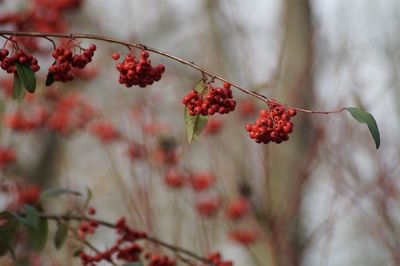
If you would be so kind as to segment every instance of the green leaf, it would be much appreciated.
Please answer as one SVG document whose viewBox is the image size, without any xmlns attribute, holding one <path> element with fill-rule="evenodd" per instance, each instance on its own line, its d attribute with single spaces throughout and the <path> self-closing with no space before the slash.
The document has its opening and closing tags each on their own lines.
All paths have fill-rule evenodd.
<svg viewBox="0 0 400 266">
<path fill-rule="evenodd" d="M 41 251 L 44 247 L 46 243 L 47 239 L 48 231 L 48 223 L 47 219 L 39 217 L 39 213 L 37 209 L 29 205 L 25 205 L 24 208 L 25 211 L 23 215 L 13 213 L 13 216 L 24 225 L 27 231 L 28 241 L 29 245 L 36 251 Z M 41 207 L 39 206 L 40 211 L 42 211 Z"/>
<path fill-rule="evenodd" d="M 12 93 L 13 99 L 16 99 L 21 102 L 23 101 L 25 93 L 25 90 L 23 90 L 21 81 L 16 73 L 15 75 L 14 73 L 13 87 L 13 91 Z"/>
<path fill-rule="evenodd" d="M 58 223 L 57 228 L 57 229 L 54 240 L 55 247 L 58 249 L 62 246 L 66 239 L 68 231 L 68 228 L 66 224 L 62 223 Z"/>
<path fill-rule="evenodd" d="M 12 246 L 15 239 L 15 237 L 19 227 L 19 223 L 17 219 L 11 213 L 7 212 L 1 212 L 0 215 L 0 256 L 4 255 L 9 251 L 13 257 L 15 257 L 14 252 Z"/>
<path fill-rule="evenodd" d="M 40 218 L 39 221 L 37 229 L 33 229 L 29 227 L 27 227 L 28 242 L 29 244 L 34 250 L 39 252 L 43 250 L 46 244 L 47 239 L 48 235 L 48 223 L 47 219 L 44 218 Z"/>
<path fill-rule="evenodd" d="M 199 136 L 201 132 L 204 128 L 207 123 L 208 119 L 208 116 L 201 115 L 197 115 L 193 116 L 190 115 L 187 107 L 185 107 L 184 115 L 185 125 L 186 137 L 189 144 L 190 144 Z M 196 85 L 194 88 L 194 90 L 198 91 L 200 94 L 203 93 L 206 88 L 204 85 L 204 81 L 200 80 Z"/>
<path fill-rule="evenodd" d="M 25 227 L 30 228 L 35 230 L 38 229 L 39 221 L 39 215 L 37 210 L 33 207 L 29 205 L 25 205 L 24 208 L 25 212 L 24 215 L 20 215 L 15 213 L 13 213 L 14 217 L 19 220 L 19 222 L 25 226 Z"/>
<path fill-rule="evenodd" d="M 143 266 L 145 265 L 141 262 L 130 262 L 132 263 L 128 263 L 121 265 L 124 266 Z"/>
<path fill-rule="evenodd" d="M 199 115 L 193 116 L 190 115 L 187 108 L 185 108 L 184 119 L 185 117 L 185 123 L 186 135 L 188 143 L 190 144 L 198 137 L 205 126 L 208 120 L 208 116 Z"/>
<path fill-rule="evenodd" d="M 372 136 L 375 142 L 376 148 L 377 149 L 379 148 L 380 144 L 380 135 L 378 127 L 376 121 L 373 116 L 369 113 L 353 107 L 349 107 L 344 109 L 349 112 L 358 122 L 367 124 L 367 125 Z"/>
<path fill-rule="evenodd" d="M 57 197 L 61 195 L 70 194 L 77 196 L 81 196 L 81 193 L 79 192 L 67 189 L 59 188 L 50 188 L 43 191 L 40 196 L 40 202 L 43 202 L 49 198 L 53 197 Z"/>
<path fill-rule="evenodd" d="M 47 87 L 50 86 L 55 82 L 53 74 L 49 73 L 48 74 L 46 78 L 45 84 Z"/>
<path fill-rule="evenodd" d="M 28 92 L 32 93 L 35 91 L 36 87 L 36 78 L 34 73 L 30 66 L 27 64 L 14 63 L 16 64 L 16 66 L 18 75 L 24 86 Z"/>
</svg>

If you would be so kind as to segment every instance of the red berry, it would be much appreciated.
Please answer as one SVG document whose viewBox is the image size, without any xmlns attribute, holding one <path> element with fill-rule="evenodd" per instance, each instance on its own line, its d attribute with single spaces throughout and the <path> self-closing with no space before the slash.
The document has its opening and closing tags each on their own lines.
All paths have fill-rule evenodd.
<svg viewBox="0 0 400 266">
<path fill-rule="evenodd" d="M 88 211 L 89 215 L 94 215 L 96 212 L 95 208 L 91 207 L 87 209 L 89 210 Z"/>
<path fill-rule="evenodd" d="M 113 53 L 112 56 L 113 60 L 119 60 L 120 56 L 120 54 L 118 53 Z"/>
<path fill-rule="evenodd" d="M 287 110 L 289 116 L 294 117 L 296 114 L 297 113 L 295 109 L 289 108 L 288 111 Z"/>
<path fill-rule="evenodd" d="M 92 44 L 89 46 L 89 50 L 94 51 L 96 51 L 97 48 L 95 44 Z"/>
</svg>

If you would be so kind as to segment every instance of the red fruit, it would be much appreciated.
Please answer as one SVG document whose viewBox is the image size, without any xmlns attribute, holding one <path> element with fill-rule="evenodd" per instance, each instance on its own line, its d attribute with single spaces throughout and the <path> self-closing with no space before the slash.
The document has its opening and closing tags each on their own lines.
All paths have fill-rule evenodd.
<svg viewBox="0 0 400 266">
<path fill-rule="evenodd" d="M 220 132 L 222 128 L 223 122 L 222 120 L 218 119 L 210 119 L 207 123 L 204 129 L 205 133 L 210 135 L 214 135 Z M 213 112 L 212 108 L 211 110 L 208 110 L 208 113 L 213 113 Z"/>
<path fill-rule="evenodd" d="M 229 236 L 231 239 L 244 245 L 249 245 L 254 243 L 257 239 L 258 234 L 257 233 L 255 230 L 251 229 L 237 229 L 230 232 L 229 231 Z"/>
<path fill-rule="evenodd" d="M 34 205 L 38 203 L 39 202 L 40 194 L 40 188 L 35 185 L 30 185 L 30 186 L 23 188 L 22 189 L 18 191 L 17 199 L 16 200 L 17 206 L 21 206 L 25 204 L 29 204 Z"/>
<path fill-rule="evenodd" d="M 230 202 L 226 208 L 226 216 L 231 219 L 236 220 L 246 215 L 249 211 L 250 207 L 249 203 L 247 199 L 242 197 L 240 197 Z"/>
<path fill-rule="evenodd" d="M 94 51 L 96 51 L 97 48 L 95 44 L 92 44 L 89 46 L 89 50 Z"/>
<path fill-rule="evenodd" d="M 192 188 L 197 192 L 203 191 L 207 189 L 212 185 L 213 185 L 215 181 L 215 177 L 212 174 L 208 173 L 199 173 L 192 176 L 191 181 Z"/>
<path fill-rule="evenodd" d="M 88 211 L 89 215 L 94 215 L 96 213 L 96 209 L 92 207 L 88 208 Z"/>
<path fill-rule="evenodd" d="M 297 112 L 293 109 L 286 109 L 286 107 L 277 103 L 273 99 L 269 103 L 269 110 L 261 110 L 259 119 L 257 119 L 255 123 L 246 125 L 246 129 L 249 133 L 251 139 L 255 139 L 256 143 L 264 143 L 266 144 L 270 142 L 280 143 L 289 139 L 289 135 L 293 130 L 293 125 L 290 121 L 290 118 Z"/>
<path fill-rule="evenodd" d="M 231 85 L 230 83 L 226 82 L 224 82 L 223 87 L 226 89 L 230 89 Z"/>
<path fill-rule="evenodd" d="M 289 108 L 287 111 L 289 116 L 294 117 L 296 114 L 297 113 L 295 109 Z"/>
<path fill-rule="evenodd" d="M 167 186 L 171 188 L 180 188 L 184 186 L 185 185 L 186 177 L 181 173 L 175 170 L 169 170 L 165 173 L 164 177 L 164 181 Z"/>
<path fill-rule="evenodd" d="M 119 132 L 111 123 L 107 122 L 98 122 L 93 124 L 90 128 L 90 131 L 104 142 L 107 143 L 114 141 L 120 138 L 120 136 L 121 136 Z"/>
<path fill-rule="evenodd" d="M 199 200 L 196 204 L 196 208 L 199 214 L 199 215 L 209 217 L 215 215 L 219 209 L 219 208 L 221 204 L 219 197 L 215 196 L 211 197 Z"/>
<path fill-rule="evenodd" d="M 119 60 L 120 56 L 120 54 L 118 53 L 113 53 L 112 56 L 113 60 Z"/>
</svg>

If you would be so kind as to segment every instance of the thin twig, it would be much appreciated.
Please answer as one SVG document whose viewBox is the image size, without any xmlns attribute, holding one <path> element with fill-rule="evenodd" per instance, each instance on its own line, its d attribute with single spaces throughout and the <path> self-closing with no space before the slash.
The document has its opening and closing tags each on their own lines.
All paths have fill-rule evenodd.
<svg viewBox="0 0 400 266">
<path fill-rule="evenodd" d="M 168 53 L 148 46 L 140 43 L 132 43 L 122 40 L 113 38 L 106 36 L 94 34 L 70 33 L 53 33 L 31 32 L 20 32 L 16 31 L 0 30 L 0 35 L 37 37 L 42 38 L 49 39 L 49 37 L 57 38 L 78 39 L 86 39 L 97 40 L 106 42 L 110 43 L 119 44 L 125 46 L 129 49 L 131 48 L 144 49 L 153 53 L 158 54 L 176 61 L 195 69 L 199 71 L 204 75 L 208 76 L 213 80 L 218 80 L 229 83 L 233 87 L 234 87 L 244 93 L 252 96 L 268 104 L 272 101 L 265 96 L 257 92 L 249 90 L 243 87 L 220 76 L 214 74 L 203 68 L 191 61 L 189 61 Z M 323 111 L 317 111 L 300 108 L 291 106 L 277 102 L 277 103 L 296 110 L 300 112 L 316 114 L 324 114 L 339 113 L 345 110 L 344 108 L 337 109 L 333 110 Z"/>
<path fill-rule="evenodd" d="M 209 260 L 194 253 L 186 249 L 167 243 L 156 238 L 151 236 L 144 236 L 142 239 L 149 241 L 153 243 L 164 247 L 174 252 L 184 254 L 197 260 L 212 266 L 215 266 L 215 264 Z M 83 216 L 69 215 L 51 215 L 42 213 L 39 216 L 46 219 L 54 220 L 58 221 L 63 220 L 67 221 L 71 220 L 80 221 L 93 221 L 105 227 L 111 228 L 115 228 L 116 226 L 115 224 L 105 221 L 91 218 Z"/>
</svg>

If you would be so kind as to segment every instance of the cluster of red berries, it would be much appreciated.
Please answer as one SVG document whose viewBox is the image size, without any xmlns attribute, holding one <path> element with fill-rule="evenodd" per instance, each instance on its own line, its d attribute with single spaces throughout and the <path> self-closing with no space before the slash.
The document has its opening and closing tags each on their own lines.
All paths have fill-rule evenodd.
<svg viewBox="0 0 400 266">
<path fill-rule="evenodd" d="M 165 70 L 165 67 L 162 63 L 154 67 L 152 66 L 148 51 L 142 50 L 138 61 L 133 54 L 127 54 L 122 62 L 118 63 L 116 67 L 120 74 L 119 79 L 119 83 L 123 84 L 127 87 L 131 87 L 137 85 L 141 87 L 145 87 L 152 84 L 156 81 L 160 80 Z M 120 56 L 116 52 L 112 56 L 114 60 L 118 60 Z"/>
<path fill-rule="evenodd" d="M 99 224 L 97 221 L 93 220 L 89 220 L 87 221 L 82 221 L 79 226 L 78 233 L 79 237 L 83 239 L 85 239 L 88 233 L 89 234 L 94 234 Z M 88 214 L 90 215 L 94 215 L 96 212 L 97 211 L 93 208 L 92 207 L 88 208 Z"/>
<path fill-rule="evenodd" d="M 103 142 L 105 143 L 109 143 L 119 139 L 121 137 L 121 133 L 114 127 L 114 125 L 107 121 L 98 121 L 100 122 L 93 123 L 90 127 L 90 132 L 96 136 Z"/>
<path fill-rule="evenodd" d="M 243 197 L 239 197 L 229 202 L 225 210 L 226 215 L 229 219 L 236 220 L 237 220 L 241 218 L 247 214 L 250 210 L 250 205 L 248 199 Z"/>
<path fill-rule="evenodd" d="M 166 171 L 164 175 L 164 182 L 168 187 L 176 189 L 181 188 L 186 184 L 187 179 L 186 175 L 182 173 L 175 169 L 170 169 Z"/>
<path fill-rule="evenodd" d="M 216 215 L 221 205 L 221 200 L 219 196 L 215 195 L 211 196 L 209 196 L 206 198 L 201 199 L 197 201 L 196 206 L 196 207 L 198 214 L 204 217 L 210 217 Z"/>
<path fill-rule="evenodd" d="M 9 56 L 9 50 L 4 48 L 0 50 L 0 67 L 8 73 L 17 73 L 16 63 L 20 64 L 27 65 L 35 72 L 39 71 L 40 67 L 38 64 L 38 60 L 31 55 L 26 53 L 24 50 L 20 49 L 16 50 L 13 54 Z"/>
<path fill-rule="evenodd" d="M 55 105 L 51 113 L 46 122 L 47 127 L 51 130 L 64 134 L 67 134 L 74 130 L 84 128 L 88 122 L 92 119 L 93 115 L 93 110 L 92 106 L 88 104 L 85 100 L 80 98 L 76 93 L 70 93 L 66 95 L 53 95 L 54 99 L 50 94 L 48 100 L 52 99 Z"/>
<path fill-rule="evenodd" d="M 84 252 L 80 252 L 80 257 L 83 265 L 95 266 L 99 262 L 104 261 L 112 262 L 114 256 L 118 259 L 123 260 L 127 262 L 140 262 L 140 255 L 142 251 L 142 247 L 135 241 L 146 237 L 146 233 L 139 231 L 134 230 L 128 227 L 125 222 L 125 218 L 121 218 L 116 222 L 115 227 L 118 237 L 113 245 L 105 250 L 101 252 L 97 252 L 95 255 L 91 255 Z M 88 223 L 97 221 L 91 220 Z M 162 263 L 160 266 L 164 266 Z M 165 266 L 169 266 L 168 264 Z M 90 208 L 89 213 L 90 215 Z"/>
<path fill-rule="evenodd" d="M 296 115 L 296 110 L 289 108 L 277 103 L 273 100 L 269 102 L 269 109 L 264 109 L 260 111 L 259 117 L 254 124 L 247 124 L 246 129 L 249 133 L 251 139 L 255 139 L 256 143 L 261 143 L 261 142 L 266 144 L 270 142 L 280 143 L 289 139 L 289 135 L 293 130 L 293 123 L 289 121 L 292 117 Z"/>
<path fill-rule="evenodd" d="M 206 95 L 201 95 L 197 90 L 193 90 L 187 95 L 183 98 L 182 103 L 189 109 L 189 114 L 193 116 L 201 114 L 204 115 L 213 115 L 217 113 L 223 114 L 228 113 L 234 110 L 237 102 L 233 99 L 232 92 L 230 88 L 232 84 L 224 82 L 223 88 L 216 88 L 210 87 Z"/>
<path fill-rule="evenodd" d="M 10 163 L 16 160 L 15 150 L 14 152 L 14 150 L 10 148 L 0 147 L 0 168 L 2 168 L 9 164 Z"/>
<path fill-rule="evenodd" d="M 55 81 L 60 81 L 65 82 L 73 80 L 73 76 L 71 72 L 72 68 L 83 69 L 88 63 L 92 61 L 92 57 L 93 57 L 96 50 L 96 45 L 92 44 L 87 49 L 83 49 L 83 53 L 78 55 L 79 54 L 75 54 L 75 56 L 71 50 L 63 47 L 57 47 L 52 53 L 52 57 L 56 59 L 54 63 L 49 69 L 49 75 L 51 75 Z"/>
<path fill-rule="evenodd" d="M 254 243 L 257 239 L 258 234 L 257 234 L 256 230 L 252 229 L 236 229 L 229 232 L 229 238 L 243 245 L 249 245 Z"/>
<path fill-rule="evenodd" d="M 218 134 L 221 130 L 223 125 L 223 120 L 219 119 L 209 119 L 207 122 L 206 126 L 204 128 L 204 132 L 209 135 L 214 135 Z"/>
<path fill-rule="evenodd" d="M 203 191 L 207 189 L 213 185 L 215 183 L 216 179 L 214 175 L 208 172 L 200 172 L 191 176 L 191 185 L 194 191 L 199 192 Z"/>
<path fill-rule="evenodd" d="M 221 254 L 218 252 L 213 252 L 207 256 L 207 259 L 215 265 L 218 266 L 233 266 L 233 262 L 228 260 L 223 261 Z M 204 266 L 206 265 L 201 265 Z"/>
<path fill-rule="evenodd" d="M 148 261 L 148 266 L 174 266 L 176 265 L 176 261 L 172 259 L 171 259 L 167 256 L 163 255 L 159 255 L 147 253 L 145 256 L 145 257 L 149 262 Z"/>
<path fill-rule="evenodd" d="M 39 201 L 40 195 L 41 192 L 39 187 L 35 185 L 29 185 L 27 186 L 23 186 L 18 188 L 17 193 L 16 202 L 15 200 L 16 207 L 25 205 L 26 204 L 36 205 Z"/>
<path fill-rule="evenodd" d="M 16 113 L 7 114 L 5 117 L 5 124 L 9 127 L 17 131 L 24 132 L 39 128 L 40 127 L 44 124 L 46 120 L 48 115 L 47 112 L 39 107 L 38 109 L 32 112 L 31 111 L 29 115 L 27 115 L 20 111 L 14 112 Z"/>
</svg>

